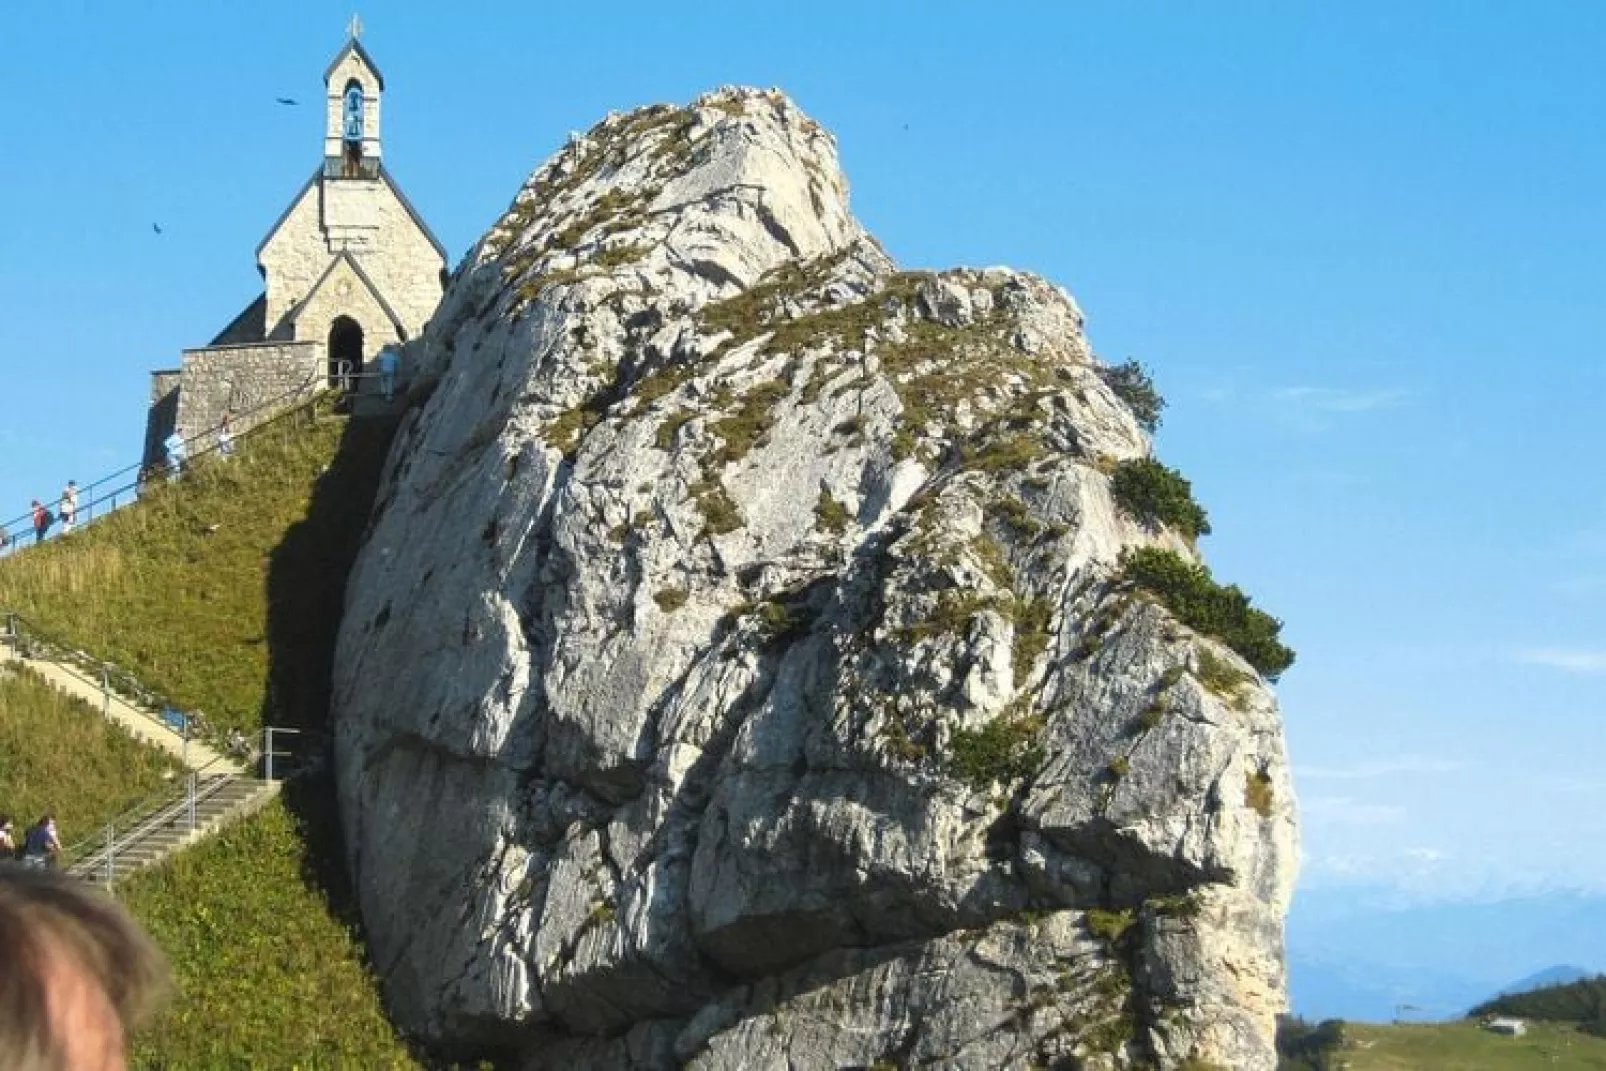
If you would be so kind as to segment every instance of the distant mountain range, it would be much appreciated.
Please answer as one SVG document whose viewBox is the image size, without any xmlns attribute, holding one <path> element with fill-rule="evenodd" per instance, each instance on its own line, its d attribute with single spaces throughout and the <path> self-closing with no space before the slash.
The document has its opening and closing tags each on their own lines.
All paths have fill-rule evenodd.
<svg viewBox="0 0 1606 1071">
<path fill-rule="evenodd" d="M 1386 890 L 1353 888 L 1306 891 L 1297 897 L 1289 919 L 1287 940 L 1292 1011 L 1308 1019 L 1341 1018 L 1353 1021 L 1431 1020 L 1461 1017 L 1474 1005 L 1495 996 L 1574 980 L 1606 971 L 1606 896 L 1563 893 L 1481 903 L 1407 904 Z M 1576 966 L 1581 952 L 1595 954 Z"/>
<path fill-rule="evenodd" d="M 1491 996 L 1520 994 L 1548 986 L 1567 984 L 1594 976 L 1600 972 L 1587 970 L 1580 967 L 1568 965 L 1557 965 L 1534 973 L 1507 985 Z"/>
</svg>

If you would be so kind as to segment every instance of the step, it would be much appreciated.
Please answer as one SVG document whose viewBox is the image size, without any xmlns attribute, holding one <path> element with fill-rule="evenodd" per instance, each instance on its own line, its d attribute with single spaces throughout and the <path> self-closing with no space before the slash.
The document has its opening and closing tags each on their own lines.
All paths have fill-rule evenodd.
<svg viewBox="0 0 1606 1071">
<path fill-rule="evenodd" d="M 0 644 L 0 662 L 14 662 L 28 669 L 54 687 L 101 710 L 138 738 L 202 768 L 217 765 L 236 771 L 241 768 L 204 743 L 193 740 L 186 745 L 183 736 L 162 722 L 158 713 L 149 710 L 115 691 L 108 698 L 99 685 L 88 680 L 81 669 L 51 660 L 27 657 L 9 644 Z"/>
<path fill-rule="evenodd" d="M 207 799 L 197 802 L 195 827 L 191 830 L 182 800 L 156 812 L 167 817 L 149 826 L 138 836 L 117 844 L 113 861 L 113 881 L 148 865 L 161 862 L 176 852 L 202 839 L 236 819 L 245 817 L 279 791 L 279 784 L 251 779 L 226 778 L 227 783 L 219 785 L 216 777 L 204 781 L 200 792 L 213 791 Z M 101 850 L 91 853 L 73 866 L 69 871 L 89 881 L 105 881 L 105 853 Z"/>
</svg>

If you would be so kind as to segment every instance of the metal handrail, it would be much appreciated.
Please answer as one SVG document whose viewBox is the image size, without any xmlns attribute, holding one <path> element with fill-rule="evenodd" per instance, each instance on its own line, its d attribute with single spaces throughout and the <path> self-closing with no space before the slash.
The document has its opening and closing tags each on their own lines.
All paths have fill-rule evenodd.
<svg viewBox="0 0 1606 1071">
<path fill-rule="evenodd" d="M 111 832 L 126 826 L 129 830 L 120 838 L 125 841 L 140 837 L 166 824 L 178 816 L 180 807 L 189 810 L 193 817 L 193 804 L 209 799 L 239 775 L 236 770 L 223 768 L 227 760 L 220 759 L 200 769 L 186 772 L 183 787 L 164 791 L 138 800 L 104 823 L 97 833 L 83 837 L 63 848 L 57 864 L 64 869 L 70 869 L 94 858 L 103 848 Z"/>
<path fill-rule="evenodd" d="M 74 529 L 86 526 L 96 520 L 96 507 L 104 507 L 98 516 L 103 517 L 138 499 L 137 492 L 146 478 L 158 474 L 166 466 L 148 466 L 144 460 L 124 467 L 80 487 L 80 504 L 75 514 Z M 21 550 L 27 534 L 33 531 L 31 510 L 0 525 L 0 531 L 6 538 L 0 545 L 0 557 Z M 235 415 L 242 420 L 314 390 L 323 379 L 322 373 L 316 373 L 295 387 Z M 236 444 L 321 400 L 315 395 L 307 401 L 249 426 L 234 436 Z M 219 448 L 215 438 L 222 426 L 221 422 L 183 440 L 187 454 L 190 445 L 212 437 L 211 445 L 199 449 L 187 459 L 191 461 L 216 452 Z M 117 500 L 131 491 L 136 492 L 121 503 Z M 36 536 L 33 546 L 41 542 Z"/>
<path fill-rule="evenodd" d="M 4 630 L 0 632 L 0 644 L 11 645 L 23 658 L 47 663 L 102 694 L 102 715 L 109 715 L 110 701 L 114 694 L 142 718 L 165 731 L 180 735 L 185 742 L 198 737 L 209 744 L 218 743 L 218 734 L 199 714 L 185 713 L 182 732 L 148 707 L 158 705 L 164 709 L 179 709 L 175 704 L 143 685 L 130 673 L 108 660 L 96 659 L 51 635 L 17 612 L 3 612 Z M 96 664 L 102 670 L 98 681 L 85 674 L 83 665 L 69 660 L 57 652 L 75 653 Z M 114 669 L 122 679 L 135 682 L 134 696 L 112 687 L 111 673 Z M 192 723 L 200 732 L 192 732 Z"/>
<path fill-rule="evenodd" d="M 158 793 L 137 802 L 103 825 L 97 834 L 79 839 L 63 849 L 56 863 L 63 869 L 87 874 L 103 868 L 105 887 L 109 890 L 115 881 L 118 844 L 125 848 L 166 827 L 180 821 L 187 823 L 186 833 L 193 833 L 200 828 L 198 807 L 223 792 L 229 785 L 249 778 L 233 768 L 221 769 L 229 760 L 220 757 L 212 763 L 187 773 L 183 790 Z M 263 730 L 265 741 L 263 756 L 268 769 L 262 783 L 289 781 L 314 771 L 317 763 L 305 763 L 289 773 L 274 778 L 272 758 L 276 753 L 272 747 L 273 734 L 290 732 L 311 740 L 322 739 L 322 733 L 267 725 Z"/>
</svg>

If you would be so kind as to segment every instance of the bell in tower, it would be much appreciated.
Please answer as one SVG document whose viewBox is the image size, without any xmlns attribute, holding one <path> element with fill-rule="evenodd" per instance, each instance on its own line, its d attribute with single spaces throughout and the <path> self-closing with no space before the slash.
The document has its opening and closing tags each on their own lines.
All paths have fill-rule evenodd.
<svg viewBox="0 0 1606 1071">
<path fill-rule="evenodd" d="M 327 119 L 324 175 L 330 179 L 375 179 L 382 161 L 379 131 L 381 97 L 384 89 L 383 77 L 360 42 L 361 22 L 354 17 L 348 29 L 348 41 L 325 72 Z"/>
</svg>

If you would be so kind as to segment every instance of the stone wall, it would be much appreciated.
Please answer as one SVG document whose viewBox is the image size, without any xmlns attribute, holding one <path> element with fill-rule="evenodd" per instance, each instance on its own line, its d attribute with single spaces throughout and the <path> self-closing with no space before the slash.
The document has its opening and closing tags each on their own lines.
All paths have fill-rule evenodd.
<svg viewBox="0 0 1606 1071">
<path fill-rule="evenodd" d="M 215 440 L 215 429 L 226 412 L 233 411 L 236 435 L 276 413 L 282 406 L 264 407 L 265 403 L 282 398 L 287 406 L 324 387 L 323 346 L 310 342 L 289 342 L 201 348 L 185 351 L 177 407 L 177 426 L 186 439 L 204 436 L 189 447 L 192 455 L 212 446 Z"/>
<path fill-rule="evenodd" d="M 382 188 L 374 197 L 373 210 L 377 227 L 375 252 L 363 252 L 358 258 L 363 268 L 400 318 L 410 337 L 417 337 L 437 308 L 443 293 L 443 273 L 447 267 L 445 259 L 427 233 L 419 227 L 387 173 Z"/>
<path fill-rule="evenodd" d="M 147 419 L 143 457 L 143 463 L 149 465 L 162 457 L 162 442 L 174 429 L 177 419 L 179 392 L 182 373 L 176 369 L 154 371 L 151 376 L 150 404 Z"/>
<path fill-rule="evenodd" d="M 267 304 L 265 321 L 268 332 L 272 332 L 295 305 L 309 294 L 328 266 L 331 256 L 321 227 L 320 210 L 320 181 L 315 181 L 303 189 L 287 214 L 259 251 L 258 262 L 265 277 Z"/>
<path fill-rule="evenodd" d="M 347 247 L 397 314 L 410 337 L 416 337 L 435 310 L 443 291 L 444 258 L 425 232 L 417 225 L 388 176 L 379 180 L 319 180 L 306 187 L 275 232 L 262 247 L 258 257 L 267 281 L 266 325 L 270 333 L 293 308 L 313 291 L 335 255 Z M 309 330 L 302 330 L 299 337 L 313 338 Z"/>
<path fill-rule="evenodd" d="M 364 97 L 363 155 L 367 159 L 379 159 L 382 153 L 381 120 L 382 91 L 377 74 L 365 63 L 355 49 L 347 49 L 329 73 L 326 82 L 326 114 L 325 157 L 340 158 L 344 147 L 343 98 L 346 85 L 354 79 L 362 86 Z"/>
<path fill-rule="evenodd" d="M 334 321 L 343 315 L 355 320 L 363 330 L 363 365 L 371 364 L 382 346 L 405 340 L 372 290 L 351 266 L 349 261 L 342 259 L 314 295 L 299 310 L 294 324 L 295 336 L 317 345 L 320 353 L 326 353 L 326 344 Z"/>
</svg>

